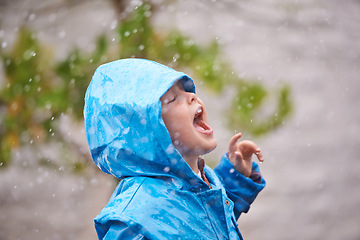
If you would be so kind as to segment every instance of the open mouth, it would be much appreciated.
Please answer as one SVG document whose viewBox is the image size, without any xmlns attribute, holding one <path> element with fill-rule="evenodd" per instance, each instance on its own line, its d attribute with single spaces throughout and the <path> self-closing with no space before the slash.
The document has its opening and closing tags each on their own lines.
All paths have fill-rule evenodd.
<svg viewBox="0 0 360 240">
<path fill-rule="evenodd" d="M 211 135 L 213 132 L 212 128 L 204 121 L 203 116 L 203 108 L 200 106 L 199 106 L 195 113 L 193 124 L 196 130 L 201 133 L 209 135 Z"/>
</svg>

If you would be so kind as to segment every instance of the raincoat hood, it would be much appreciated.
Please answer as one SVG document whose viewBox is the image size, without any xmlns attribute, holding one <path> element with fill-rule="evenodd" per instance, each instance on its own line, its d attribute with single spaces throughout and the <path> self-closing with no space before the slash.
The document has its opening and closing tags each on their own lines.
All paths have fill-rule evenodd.
<svg viewBox="0 0 360 240">
<path fill-rule="evenodd" d="M 120 179 L 127 177 L 146 176 L 178 176 L 192 185 L 196 184 L 193 179 L 199 179 L 174 147 L 162 118 L 160 97 L 178 80 L 184 80 L 185 90 L 195 92 L 194 82 L 187 75 L 155 62 L 148 60 L 131 58 L 119 60 L 102 65 L 96 70 L 86 93 L 84 112 L 86 135 L 93 160 L 101 170 Z"/>
</svg>

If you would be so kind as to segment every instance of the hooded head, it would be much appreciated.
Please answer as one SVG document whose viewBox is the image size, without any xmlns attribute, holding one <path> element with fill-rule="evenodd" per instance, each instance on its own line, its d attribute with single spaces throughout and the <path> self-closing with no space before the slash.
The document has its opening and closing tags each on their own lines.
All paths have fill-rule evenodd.
<svg viewBox="0 0 360 240">
<path fill-rule="evenodd" d="M 84 112 L 86 135 L 92 157 L 97 166 L 107 173 L 119 178 L 135 176 L 176 176 L 193 179 L 194 173 L 173 145 L 168 131 L 161 116 L 161 103 L 160 99 L 176 81 L 183 80 L 185 91 L 195 93 L 195 87 L 192 79 L 185 74 L 149 60 L 139 59 L 123 59 L 101 65 L 96 71 L 86 92 Z"/>
</svg>

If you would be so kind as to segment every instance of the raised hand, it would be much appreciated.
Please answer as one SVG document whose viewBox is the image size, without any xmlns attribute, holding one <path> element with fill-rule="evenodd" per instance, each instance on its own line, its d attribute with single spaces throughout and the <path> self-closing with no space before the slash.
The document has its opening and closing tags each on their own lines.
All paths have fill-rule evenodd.
<svg viewBox="0 0 360 240">
<path fill-rule="evenodd" d="M 263 162 L 264 160 L 262 153 L 259 147 L 253 142 L 248 140 L 244 140 L 238 143 L 238 139 L 239 140 L 243 134 L 240 133 L 236 134 L 230 139 L 228 151 L 228 156 L 230 160 L 233 164 L 236 170 L 246 177 L 248 177 L 251 175 L 252 167 L 252 155 L 255 154 L 260 162 Z"/>
</svg>

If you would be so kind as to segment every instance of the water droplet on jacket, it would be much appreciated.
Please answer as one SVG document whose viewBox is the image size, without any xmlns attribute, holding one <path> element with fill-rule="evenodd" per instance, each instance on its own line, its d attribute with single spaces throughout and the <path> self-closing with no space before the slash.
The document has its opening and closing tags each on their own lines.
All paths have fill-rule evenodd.
<svg viewBox="0 0 360 240">
<path fill-rule="evenodd" d="M 147 143 L 149 141 L 148 138 L 149 137 L 142 137 L 140 140 L 140 142 L 145 143 Z"/>
<path fill-rule="evenodd" d="M 128 134 L 130 130 L 130 128 L 128 127 L 123 130 L 123 134 Z"/>
<path fill-rule="evenodd" d="M 173 145 L 169 145 L 166 150 L 167 155 L 168 154 L 172 154 L 174 152 L 174 148 Z"/>
<path fill-rule="evenodd" d="M 170 171 L 170 167 L 165 167 L 164 170 L 164 172 L 169 172 Z"/>
</svg>

